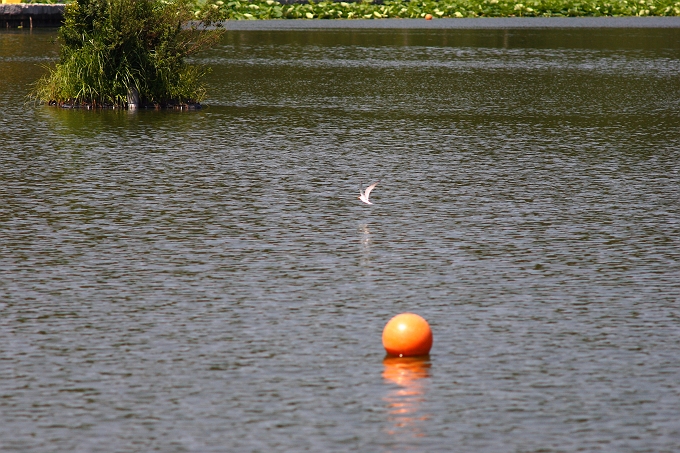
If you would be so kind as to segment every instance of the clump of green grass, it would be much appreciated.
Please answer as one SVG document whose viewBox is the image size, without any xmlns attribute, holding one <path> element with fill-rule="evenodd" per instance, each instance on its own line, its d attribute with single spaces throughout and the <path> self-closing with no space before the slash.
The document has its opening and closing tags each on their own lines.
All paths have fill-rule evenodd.
<svg viewBox="0 0 680 453">
<path fill-rule="evenodd" d="M 212 46 L 219 38 L 220 30 L 205 31 L 216 18 L 218 8 L 208 1 L 200 10 L 189 0 L 78 0 L 66 5 L 63 26 L 59 29 L 60 54 L 59 63 L 35 83 L 32 95 L 37 100 L 50 103 L 86 104 L 96 106 L 124 107 L 127 103 L 128 90 L 132 88 L 138 90 L 141 103 L 161 105 L 176 103 L 199 102 L 205 97 L 205 89 L 200 80 L 207 70 L 186 64 L 186 57 Z"/>
<path fill-rule="evenodd" d="M 680 16 L 680 2 L 676 0 L 523 0 L 516 1 L 498 0 L 411 0 L 386 0 L 380 5 L 371 1 L 355 2 L 334 2 L 326 1 L 301 4 L 282 4 L 276 0 L 256 1 L 216 1 L 220 19 L 254 20 L 259 19 L 368 19 L 391 18 L 420 18 L 430 13 L 435 17 L 457 18 L 466 17 L 567 17 L 590 16 Z"/>
</svg>

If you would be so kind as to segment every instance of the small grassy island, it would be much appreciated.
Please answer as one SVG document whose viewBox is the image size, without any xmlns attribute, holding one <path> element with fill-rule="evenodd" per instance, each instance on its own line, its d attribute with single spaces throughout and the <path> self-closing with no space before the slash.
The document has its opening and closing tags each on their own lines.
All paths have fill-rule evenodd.
<svg viewBox="0 0 680 453">
<path fill-rule="evenodd" d="M 219 39 L 222 30 L 205 30 L 212 24 L 218 9 L 206 3 L 201 10 L 188 0 L 165 1 L 161 0 L 77 0 L 66 5 L 63 26 L 59 29 L 60 54 L 59 63 L 35 83 L 32 97 L 41 102 L 68 107 L 84 107 L 89 108 L 106 107 L 119 108 L 196 106 L 205 97 L 205 89 L 200 80 L 207 70 L 186 64 L 186 57 L 213 46 Z"/>
</svg>

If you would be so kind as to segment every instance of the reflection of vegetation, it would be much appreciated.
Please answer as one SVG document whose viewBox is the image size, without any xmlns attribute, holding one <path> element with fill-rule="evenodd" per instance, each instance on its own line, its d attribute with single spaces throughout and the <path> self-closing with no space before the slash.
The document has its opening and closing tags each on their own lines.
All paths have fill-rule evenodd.
<svg viewBox="0 0 680 453">
<path fill-rule="evenodd" d="M 76 0 L 65 7 L 64 24 L 59 31 L 61 46 L 59 63 L 45 76 L 36 82 L 34 96 L 38 100 L 48 102 L 122 106 L 126 105 L 129 89 L 137 90 L 142 104 L 161 104 L 200 101 L 204 96 L 205 90 L 200 80 L 205 70 L 185 64 L 185 58 L 214 44 L 219 38 L 219 32 L 198 29 L 211 24 L 217 9 L 205 3 L 203 10 L 197 11 L 192 0 Z"/>
<path fill-rule="evenodd" d="M 442 0 L 438 1 L 426 0 L 386 0 L 381 4 L 376 4 L 370 1 L 356 3 L 323 1 L 318 3 L 311 1 L 306 4 L 282 4 L 273 0 L 249 2 L 237 1 L 218 1 L 220 18 L 225 19 L 277 19 L 318 18 L 322 19 L 383 18 L 419 18 L 431 13 L 435 17 L 515 17 L 520 16 L 533 17 L 588 16 L 680 16 L 680 2 L 676 0 L 530 0 L 523 1 L 489 0 Z"/>
</svg>

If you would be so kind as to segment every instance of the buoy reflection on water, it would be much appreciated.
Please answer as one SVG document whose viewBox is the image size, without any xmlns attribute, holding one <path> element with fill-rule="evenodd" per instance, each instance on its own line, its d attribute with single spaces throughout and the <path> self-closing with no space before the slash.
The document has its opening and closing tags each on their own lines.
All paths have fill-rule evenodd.
<svg viewBox="0 0 680 453">
<path fill-rule="evenodd" d="M 387 433 L 398 438 L 409 437 L 421 437 L 425 435 L 422 426 L 430 417 L 423 410 L 423 404 L 426 398 L 427 386 L 431 364 L 428 357 L 399 357 L 387 356 L 383 361 L 384 366 L 383 377 L 388 384 L 396 384 L 398 388 L 391 389 L 383 399 L 387 403 L 388 419 L 389 425 Z"/>
</svg>

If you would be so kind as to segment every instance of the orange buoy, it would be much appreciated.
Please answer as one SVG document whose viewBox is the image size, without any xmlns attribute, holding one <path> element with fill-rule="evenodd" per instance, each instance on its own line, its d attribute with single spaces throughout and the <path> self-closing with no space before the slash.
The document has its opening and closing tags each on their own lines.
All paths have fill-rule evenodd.
<svg viewBox="0 0 680 453">
<path fill-rule="evenodd" d="M 427 321 L 419 315 L 412 313 L 402 313 L 392 318 L 386 325 L 383 331 L 382 337 L 383 345 L 389 355 L 402 357 L 427 355 L 432 347 L 433 339 L 432 333 L 429 325 Z"/>
<path fill-rule="evenodd" d="M 432 20 L 433 16 L 432 15 L 428 13 L 428 14 L 425 15 L 425 20 Z"/>
</svg>

